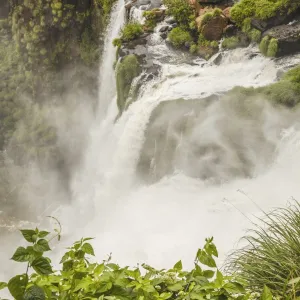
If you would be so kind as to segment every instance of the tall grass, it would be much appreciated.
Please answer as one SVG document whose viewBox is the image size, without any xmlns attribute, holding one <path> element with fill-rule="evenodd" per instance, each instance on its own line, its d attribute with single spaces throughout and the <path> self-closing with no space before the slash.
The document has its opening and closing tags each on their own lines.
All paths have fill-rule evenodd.
<svg viewBox="0 0 300 300">
<path fill-rule="evenodd" d="M 236 251 L 230 256 L 226 266 L 228 271 L 238 273 L 247 283 L 250 290 L 260 292 L 263 290 L 264 285 L 268 286 L 272 291 L 273 295 L 278 296 L 283 299 L 299 299 L 300 288 L 300 205 L 297 201 L 286 208 L 277 209 L 266 215 L 255 229 L 250 231 L 243 239 L 247 241 L 247 246 L 241 249 Z"/>
</svg>

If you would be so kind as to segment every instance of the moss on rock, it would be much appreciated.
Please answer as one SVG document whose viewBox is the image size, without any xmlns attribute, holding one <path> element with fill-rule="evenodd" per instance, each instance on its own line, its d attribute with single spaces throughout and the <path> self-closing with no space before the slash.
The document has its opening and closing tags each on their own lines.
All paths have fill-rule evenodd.
<svg viewBox="0 0 300 300">
<path fill-rule="evenodd" d="M 136 56 L 136 55 L 132 54 L 132 55 L 125 56 L 121 62 L 117 64 L 116 71 L 117 96 L 117 103 L 119 110 L 120 113 L 125 109 L 126 105 L 126 101 L 128 97 L 131 87 L 131 85 L 135 77 L 136 77 L 140 74 L 141 70 L 140 65 Z"/>
</svg>

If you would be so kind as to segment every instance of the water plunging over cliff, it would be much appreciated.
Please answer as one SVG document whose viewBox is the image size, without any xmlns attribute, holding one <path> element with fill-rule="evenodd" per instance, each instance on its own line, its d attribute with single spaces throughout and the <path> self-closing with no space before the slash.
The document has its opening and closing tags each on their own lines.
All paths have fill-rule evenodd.
<svg viewBox="0 0 300 300">
<path fill-rule="evenodd" d="M 251 103 L 241 109 L 255 109 L 245 119 L 236 116 L 244 99 L 235 98 L 233 104 L 218 101 L 200 108 L 202 98 L 212 95 L 219 95 L 238 85 L 247 87 L 266 85 L 276 80 L 278 70 L 293 63 L 290 58 L 277 63 L 258 54 L 255 48 L 239 49 L 225 53 L 220 66 L 215 65 L 212 61 L 207 62 L 201 61 L 192 65 L 170 61 L 162 63 L 161 57 L 171 50 L 162 45 L 153 45 L 152 50 L 158 63 L 162 65 L 162 75 L 143 87 L 138 98 L 114 125 L 115 107 L 114 73 L 111 66 L 113 62 L 111 42 L 122 24 L 124 13 L 124 2 L 120 0 L 115 8 L 109 29 L 102 63 L 100 69 L 99 116 L 95 125 L 90 131 L 90 145 L 86 153 L 85 163 L 74 178 L 74 201 L 80 209 L 89 207 L 88 216 L 94 215 L 80 235 L 96 236 L 96 248 L 99 256 L 112 252 L 115 259 L 121 263 L 132 264 L 146 261 L 158 266 L 166 266 L 180 258 L 191 264 L 194 253 L 207 236 L 213 235 L 222 254 L 232 249 L 245 228 L 250 226 L 250 219 L 260 213 L 253 200 L 263 209 L 285 204 L 291 197 L 299 197 L 298 181 L 300 169 L 296 167 L 300 159 L 297 113 L 273 108 L 263 101 Z M 152 159 L 146 172 L 154 172 L 165 164 L 170 164 L 172 172 L 161 171 L 160 177 L 148 184 L 140 175 L 144 168 L 137 169 L 144 157 Z M 227 176 L 224 182 L 213 184 L 196 175 L 214 165 Z M 184 111 L 185 116 L 192 116 L 196 112 L 192 108 L 181 110 L 185 103 L 176 106 L 179 98 L 188 103 L 194 102 L 197 108 L 197 118 L 185 118 L 192 121 L 187 131 L 181 130 L 180 121 Z M 175 142 L 170 147 L 176 148 L 176 155 L 170 160 L 169 150 L 156 157 L 157 150 L 161 150 L 170 138 Z M 248 164 L 252 168 L 249 176 L 235 176 L 243 168 L 248 168 Z M 174 104 L 168 111 L 168 104 L 161 108 L 160 103 L 167 100 Z M 166 142 L 158 142 L 165 131 Z M 77 216 L 70 222 L 73 228 Z M 146 146 L 152 142 L 153 148 Z M 171 53 L 174 58 L 179 54 Z"/>
</svg>

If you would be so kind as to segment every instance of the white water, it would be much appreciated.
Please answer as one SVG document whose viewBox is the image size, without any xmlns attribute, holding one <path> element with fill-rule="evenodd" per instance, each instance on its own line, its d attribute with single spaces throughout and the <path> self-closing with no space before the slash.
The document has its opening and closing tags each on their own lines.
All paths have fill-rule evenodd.
<svg viewBox="0 0 300 300">
<path fill-rule="evenodd" d="M 112 38 L 116 36 L 123 21 L 124 3 L 120 0 L 113 13 L 107 37 L 103 60 L 100 69 L 99 116 L 95 125 L 90 130 L 90 144 L 86 152 L 86 159 L 73 180 L 74 202 L 73 207 L 62 210 L 60 218 L 63 224 L 66 235 L 70 237 L 68 243 L 82 236 L 96 236 L 94 244 L 99 259 L 112 251 L 114 260 L 122 264 L 134 264 L 138 262 L 147 262 L 159 267 L 168 267 L 181 258 L 188 267 L 192 265 L 195 252 L 203 245 L 204 238 L 213 235 L 222 257 L 234 247 L 246 228 L 252 226 L 250 220 L 261 213 L 257 207 L 249 198 L 253 199 L 262 209 L 267 210 L 274 206 L 283 206 L 292 197 L 299 198 L 300 158 L 298 125 L 292 121 L 297 119 L 295 114 L 265 108 L 264 132 L 277 147 L 277 151 L 269 154 L 275 158 L 271 166 L 256 166 L 260 171 L 255 178 L 241 179 L 234 179 L 224 185 L 210 185 L 198 179 L 189 177 L 180 171 L 151 185 L 144 184 L 136 174 L 136 168 L 145 138 L 145 132 L 152 111 L 161 101 L 182 98 L 189 100 L 223 92 L 235 86 L 259 86 L 275 82 L 278 69 L 290 64 L 299 58 L 282 62 L 278 66 L 271 60 L 258 55 L 250 60 L 249 53 L 257 51 L 253 48 L 239 49 L 226 53 L 220 66 L 201 61 L 193 66 L 179 62 L 182 58 L 162 44 L 153 44 L 151 49 L 159 64 L 166 56 L 174 58 L 170 62 L 163 64 L 161 77 L 145 86 L 137 102 L 131 105 L 115 125 L 113 121 L 116 114 L 114 78 L 112 67 L 114 56 L 111 45 Z M 276 132 L 295 125 L 296 129 L 289 132 L 283 140 Z M 206 130 L 207 134 L 215 132 L 216 128 L 209 125 Z M 218 135 L 211 135 L 211 140 L 217 142 Z M 84 217 L 79 216 L 80 211 Z"/>
</svg>

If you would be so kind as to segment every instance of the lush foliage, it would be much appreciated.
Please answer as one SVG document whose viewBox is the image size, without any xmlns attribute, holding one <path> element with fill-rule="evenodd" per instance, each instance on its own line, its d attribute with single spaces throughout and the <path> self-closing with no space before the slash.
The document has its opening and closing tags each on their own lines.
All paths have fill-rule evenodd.
<svg viewBox="0 0 300 300">
<path fill-rule="evenodd" d="M 139 75 L 141 70 L 140 69 L 140 65 L 136 56 L 134 55 L 129 55 L 124 57 L 122 61 L 117 65 L 116 70 L 117 95 L 117 104 L 120 112 L 122 112 L 124 109 L 126 105 L 126 101 L 128 97 L 133 79 Z"/>
<path fill-rule="evenodd" d="M 283 105 L 289 107 L 293 107 L 300 103 L 300 75 L 299 66 L 287 72 L 280 81 L 263 87 L 256 88 L 250 87 L 252 88 L 235 87 L 229 94 L 235 97 L 239 96 L 242 98 L 257 98 L 261 97 L 266 99 L 273 103 Z"/>
<path fill-rule="evenodd" d="M 238 273 L 247 283 L 251 290 L 261 292 L 266 284 L 272 291 L 273 295 L 279 296 L 282 299 L 297 299 L 300 291 L 300 267 L 299 263 L 300 251 L 300 203 L 296 203 L 288 208 L 283 208 L 277 209 L 266 215 L 261 224 L 247 236 L 245 238 L 247 242 L 248 246 L 234 253 L 231 259 L 231 268 L 238 271 Z"/>
<path fill-rule="evenodd" d="M 231 11 L 231 16 L 234 21 L 240 26 L 242 26 L 245 19 L 255 17 L 262 20 L 267 19 L 276 15 L 276 13 L 290 13 L 294 11 L 300 7 L 300 3 L 298 1 L 288 0 L 242 0 L 235 4 Z"/>
<path fill-rule="evenodd" d="M 239 40 L 238 37 L 232 36 L 234 37 L 225 38 L 222 43 L 222 47 L 226 49 L 233 49 L 237 48 L 239 44 Z"/>
<path fill-rule="evenodd" d="M 261 52 L 266 56 L 271 57 L 275 57 L 277 53 L 278 49 L 278 41 L 272 37 L 271 40 L 269 36 L 265 36 L 261 41 L 259 47 Z"/>
<path fill-rule="evenodd" d="M 225 276 L 217 268 L 215 258 L 219 255 L 212 238 L 207 239 L 203 249 L 199 249 L 194 260 L 194 268 L 190 271 L 184 271 L 180 260 L 169 270 L 158 270 L 146 264 L 142 264 L 142 269 L 138 267 L 132 269 L 127 266 L 123 268 L 116 264 L 111 262 L 111 257 L 101 263 L 96 263 L 91 259 L 94 255 L 93 247 L 89 242 L 90 238 L 84 238 L 74 243 L 63 256 L 60 262 L 61 270 L 54 270 L 51 264 L 51 260 L 44 254 L 50 250 L 50 241 L 57 237 L 60 238 L 61 228 L 58 228 L 53 237 L 49 238 L 50 233 L 46 231 L 32 230 L 21 230 L 24 239 L 30 244 L 26 247 L 18 247 L 13 255 L 12 260 L 26 264 L 25 272 L 10 279 L 8 283 L 0 282 L 0 290 L 7 288 L 15 300 L 26 300 L 33 299 L 37 300 L 56 299 L 66 300 L 93 299 L 119 300 L 140 299 L 158 300 L 177 299 L 197 300 L 206 299 L 249 299 L 250 295 L 245 291 L 242 281 L 233 276 Z M 266 286 L 262 296 L 263 300 L 272 299 L 267 297 L 271 295 L 269 290 Z"/>
<path fill-rule="evenodd" d="M 177 48 L 179 48 L 183 46 L 187 43 L 190 43 L 192 40 L 192 38 L 189 32 L 179 27 L 175 27 L 177 28 L 173 28 L 169 34 L 168 37 L 173 46 L 174 46 Z"/>
<path fill-rule="evenodd" d="M 168 14 L 172 15 L 178 23 L 181 26 L 185 28 L 189 28 L 189 23 L 195 18 L 193 9 L 192 8 L 186 0 L 163 0 L 163 2 L 166 6 L 168 9 Z"/>
<path fill-rule="evenodd" d="M 147 31 L 153 31 L 153 30 L 157 24 L 161 19 L 161 11 L 158 9 L 151 9 L 153 10 L 145 11 L 143 14 L 143 16 L 145 19 L 144 29 Z"/>
<path fill-rule="evenodd" d="M 115 46 L 119 46 L 123 43 L 121 42 L 128 42 L 133 40 L 141 36 L 144 32 L 143 27 L 140 23 L 134 22 L 130 22 L 123 27 L 120 33 L 120 38 L 115 39 L 113 42 L 113 43 Z"/>
</svg>

